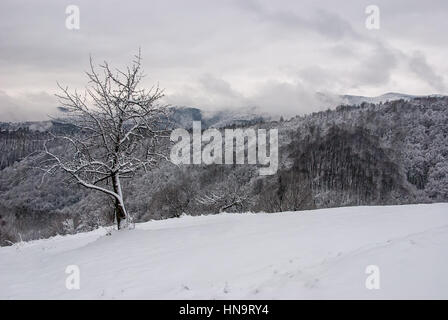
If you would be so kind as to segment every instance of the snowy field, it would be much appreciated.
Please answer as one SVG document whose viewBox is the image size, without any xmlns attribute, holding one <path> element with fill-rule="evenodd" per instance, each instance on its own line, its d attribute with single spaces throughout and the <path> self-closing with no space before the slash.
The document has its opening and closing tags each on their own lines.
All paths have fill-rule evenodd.
<svg viewBox="0 0 448 320">
<path fill-rule="evenodd" d="M 349 298 L 370 299 L 408 299 L 425 298 L 448 299 L 448 204 L 429 204 L 376 207 L 353 207 L 270 214 L 223 214 L 211 216 L 187 217 L 138 224 L 135 230 L 119 231 L 107 236 L 105 229 L 74 235 L 34 241 L 0 248 L 0 299 L 36 298 L 41 299 L 317 299 L 345 299 Z M 68 265 L 78 265 L 80 270 L 80 290 L 68 290 L 65 283 L 68 276 L 65 272 Z M 368 276 L 365 272 L 368 265 L 378 265 L 380 289 L 367 290 L 365 283 Z"/>
</svg>

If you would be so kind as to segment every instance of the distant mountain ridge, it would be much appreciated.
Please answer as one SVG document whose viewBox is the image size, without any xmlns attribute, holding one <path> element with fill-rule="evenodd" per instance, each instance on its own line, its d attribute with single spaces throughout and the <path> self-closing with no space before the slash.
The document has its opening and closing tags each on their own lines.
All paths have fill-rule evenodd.
<svg viewBox="0 0 448 320">
<path fill-rule="evenodd" d="M 201 121 L 203 128 L 213 127 L 214 128 L 221 128 L 234 125 L 247 126 L 262 121 L 268 121 L 277 119 L 282 115 L 273 113 L 269 114 L 254 106 L 236 109 L 232 108 L 227 109 L 205 110 L 191 106 L 174 106 L 170 108 L 171 114 L 171 120 L 176 127 L 191 128 L 193 121 Z M 403 100 L 408 101 L 418 97 L 444 97 L 440 94 L 424 95 L 421 96 L 394 92 L 389 92 L 379 96 L 372 96 L 342 95 L 332 96 L 318 91 L 316 95 L 325 107 L 332 109 L 340 105 L 351 105 L 358 106 L 363 103 L 372 103 L 374 104 L 397 100 Z M 0 131 L 14 131 L 20 129 L 28 129 L 31 131 L 36 131 L 43 132 L 49 130 L 55 125 L 56 121 L 50 120 L 44 121 L 5 122 L 0 122 Z"/>
<path fill-rule="evenodd" d="M 375 103 L 383 103 L 389 101 L 399 100 L 401 99 L 406 100 L 410 100 L 419 96 L 414 95 L 398 93 L 393 92 L 389 92 L 382 95 L 371 97 L 366 96 L 346 95 L 342 95 L 340 96 L 344 104 L 353 105 L 358 105 L 364 102 L 377 104 Z"/>
<path fill-rule="evenodd" d="M 246 126 L 258 122 L 271 120 L 272 116 L 262 112 L 257 107 L 251 107 L 239 109 L 209 111 L 205 111 L 195 107 L 179 106 L 169 108 L 170 114 L 170 120 L 173 127 L 180 127 L 188 129 L 192 127 L 192 121 L 201 121 L 203 128 L 213 127 L 218 128 L 235 125 L 239 125 Z M 26 130 L 42 132 L 54 130 L 57 125 L 59 130 L 61 125 L 57 120 L 48 120 L 44 121 L 7 122 L 0 122 L 0 131 L 9 131 Z"/>
</svg>

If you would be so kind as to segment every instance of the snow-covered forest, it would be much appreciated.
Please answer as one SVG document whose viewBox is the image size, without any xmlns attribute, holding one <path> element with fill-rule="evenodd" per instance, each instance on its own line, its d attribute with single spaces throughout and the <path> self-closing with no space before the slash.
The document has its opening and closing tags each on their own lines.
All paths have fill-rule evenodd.
<svg viewBox="0 0 448 320">
<path fill-rule="evenodd" d="M 175 126 L 190 129 L 193 120 L 202 120 L 203 127 L 279 128 L 279 170 L 273 176 L 259 176 L 254 165 L 187 165 L 178 167 L 165 160 L 159 160 L 152 170 L 122 182 L 126 192 L 124 201 L 135 222 L 142 222 L 189 215 L 216 214 L 222 212 L 281 212 L 346 206 L 401 204 L 444 202 L 448 201 L 448 97 L 416 97 L 372 104 L 342 105 L 334 109 L 275 121 L 253 112 L 245 117 L 220 114 L 206 117 L 196 108 L 174 108 L 172 118 Z M 34 168 L 37 155 L 32 153 L 42 150 L 42 142 L 51 133 L 75 134 L 77 128 L 55 122 L 4 124 L 0 125 L 0 241 L 3 246 L 23 240 L 45 238 L 58 234 L 71 234 L 113 224 L 114 209 L 106 195 L 89 192 L 70 181 L 66 175 L 57 173 L 42 184 L 42 172 Z M 50 151 L 56 154 L 64 154 L 63 144 L 53 144 Z"/>
</svg>

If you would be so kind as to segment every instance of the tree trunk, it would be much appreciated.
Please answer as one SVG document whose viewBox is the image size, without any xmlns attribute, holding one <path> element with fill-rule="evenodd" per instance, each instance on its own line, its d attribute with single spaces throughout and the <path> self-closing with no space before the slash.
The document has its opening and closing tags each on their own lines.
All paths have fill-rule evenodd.
<svg viewBox="0 0 448 320">
<path fill-rule="evenodd" d="M 121 221 L 126 218 L 124 211 L 118 199 L 115 199 L 115 217 L 117 225 L 117 229 L 120 230 L 121 226 Z"/>
<path fill-rule="evenodd" d="M 114 204 L 115 210 L 115 217 L 117 225 L 117 229 L 120 230 L 121 226 L 121 221 L 127 219 L 127 215 L 124 203 L 123 198 L 120 181 L 118 174 L 113 176 L 112 175 L 112 180 L 113 188 L 114 192 L 120 197 L 115 197 L 115 206 Z"/>
</svg>

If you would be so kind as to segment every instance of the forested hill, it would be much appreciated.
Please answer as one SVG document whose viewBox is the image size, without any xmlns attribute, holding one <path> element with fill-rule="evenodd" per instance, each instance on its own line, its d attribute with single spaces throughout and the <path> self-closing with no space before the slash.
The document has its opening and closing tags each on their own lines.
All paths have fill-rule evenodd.
<svg viewBox="0 0 448 320">
<path fill-rule="evenodd" d="M 185 166 L 178 168 L 167 162 L 161 162 L 157 168 L 124 183 L 125 197 L 129 210 L 138 222 L 183 215 L 211 214 L 223 211 L 233 212 L 258 211 L 271 212 L 342 206 L 415 203 L 448 201 L 448 97 L 420 97 L 376 104 L 364 103 L 357 106 L 340 106 L 335 109 L 296 117 L 286 121 L 265 121 L 255 118 L 244 123 L 245 127 L 262 128 L 278 128 L 280 164 L 277 173 L 271 176 L 259 176 L 257 166 L 241 165 Z M 2 245 L 22 239 L 45 237 L 58 233 L 70 233 L 87 230 L 112 222 L 112 208 L 107 198 L 98 193 L 88 192 L 72 184 L 65 175 L 56 175 L 41 185 L 41 174 L 31 168 L 32 156 L 21 161 L 3 160 L 6 154 L 2 151 L 2 165 L 4 169 L 0 171 L 0 240 Z M 20 159 L 28 152 L 37 148 L 35 142 L 45 135 L 45 130 L 38 131 L 30 129 L 12 130 L 1 129 L 0 140 L 1 147 L 15 145 Z"/>
<path fill-rule="evenodd" d="M 76 127 L 66 123 L 56 120 L 30 122 L 22 122 L 16 123 L 0 122 L 0 170 L 12 165 L 16 162 L 43 148 L 42 141 L 49 138 L 49 132 L 57 134 L 72 134 L 77 131 Z M 168 125 L 174 128 L 181 127 L 188 129 L 192 127 L 193 121 L 201 121 L 203 128 L 213 127 L 220 128 L 231 125 L 246 126 L 271 119 L 268 115 L 260 113 L 256 108 L 248 108 L 236 111 L 236 110 L 226 112 L 220 111 L 205 113 L 199 109 L 190 107 L 170 107 L 169 112 L 170 116 L 167 120 Z"/>
</svg>

